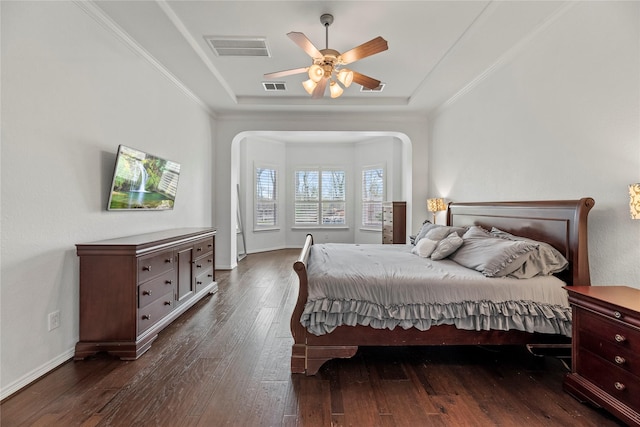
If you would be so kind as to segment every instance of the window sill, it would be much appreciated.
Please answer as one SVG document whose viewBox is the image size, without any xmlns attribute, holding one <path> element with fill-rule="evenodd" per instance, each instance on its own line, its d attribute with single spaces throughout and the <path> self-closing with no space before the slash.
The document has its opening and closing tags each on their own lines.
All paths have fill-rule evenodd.
<svg viewBox="0 0 640 427">
<path fill-rule="evenodd" d="M 370 232 L 381 233 L 382 231 L 382 229 L 380 228 L 370 228 L 362 227 L 358 230 L 365 232 Z"/>
<path fill-rule="evenodd" d="M 263 228 L 255 228 L 254 227 L 253 232 L 257 232 L 274 231 L 280 231 L 280 227 L 267 227 Z"/>
<path fill-rule="evenodd" d="M 330 226 L 328 225 L 324 226 L 314 225 L 312 226 L 295 226 L 290 229 L 293 230 L 320 230 L 318 229 L 325 230 L 339 230 L 343 231 L 345 230 L 349 230 L 349 226 Z"/>
</svg>

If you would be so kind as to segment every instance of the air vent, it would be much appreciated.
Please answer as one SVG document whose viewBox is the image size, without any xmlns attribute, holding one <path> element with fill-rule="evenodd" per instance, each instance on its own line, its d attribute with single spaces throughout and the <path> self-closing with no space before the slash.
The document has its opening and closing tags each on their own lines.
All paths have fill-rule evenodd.
<svg viewBox="0 0 640 427">
<path fill-rule="evenodd" d="M 384 87 L 385 87 L 385 83 L 381 83 L 380 85 L 375 88 L 372 89 L 361 86 L 360 91 L 363 92 L 379 92 L 383 91 Z"/>
<path fill-rule="evenodd" d="M 264 86 L 265 91 L 287 91 L 286 86 L 284 82 L 262 82 L 263 88 Z"/>
<path fill-rule="evenodd" d="M 205 39 L 216 55 L 221 57 L 225 56 L 262 57 L 270 57 L 270 53 L 266 43 L 266 37 L 239 37 L 217 36 L 205 36 Z"/>
</svg>

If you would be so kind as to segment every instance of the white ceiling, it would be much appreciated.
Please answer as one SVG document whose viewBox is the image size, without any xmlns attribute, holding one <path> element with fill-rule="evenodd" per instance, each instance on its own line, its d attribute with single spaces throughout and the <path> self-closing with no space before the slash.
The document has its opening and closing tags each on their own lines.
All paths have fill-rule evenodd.
<svg viewBox="0 0 640 427">
<path fill-rule="evenodd" d="M 111 1 L 91 2 L 94 13 L 140 53 L 149 59 L 214 113 L 228 113 L 246 111 L 323 111 L 428 113 L 449 102 L 488 72 L 526 47 L 526 42 L 544 30 L 545 26 L 565 10 L 570 2 L 560 1 L 254 1 Z M 286 82 L 287 92 L 266 92 L 262 85 L 264 73 L 309 66 L 310 57 L 285 35 L 291 31 L 303 32 L 319 49 L 325 48 L 325 29 L 319 21 L 322 13 L 331 13 L 335 20 L 329 28 L 329 48 L 344 52 L 379 35 L 388 40 L 389 50 L 350 64 L 349 68 L 382 81 L 386 85 L 380 93 L 361 92 L 359 84 L 350 86 L 339 99 L 312 99 L 301 86 L 305 74 L 294 75 L 275 80 Z M 271 57 L 218 57 L 205 40 L 205 36 L 265 37 Z"/>
</svg>

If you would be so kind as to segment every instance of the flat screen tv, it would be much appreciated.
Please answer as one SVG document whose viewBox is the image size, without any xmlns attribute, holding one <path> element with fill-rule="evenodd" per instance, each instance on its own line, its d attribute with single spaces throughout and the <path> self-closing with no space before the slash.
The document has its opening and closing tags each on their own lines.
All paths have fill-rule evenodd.
<svg viewBox="0 0 640 427">
<path fill-rule="evenodd" d="M 108 210 L 173 210 L 180 171 L 180 164 L 169 160 L 163 159 L 136 149 L 120 145 L 118 150 L 109 199 L 107 207 Z"/>
</svg>

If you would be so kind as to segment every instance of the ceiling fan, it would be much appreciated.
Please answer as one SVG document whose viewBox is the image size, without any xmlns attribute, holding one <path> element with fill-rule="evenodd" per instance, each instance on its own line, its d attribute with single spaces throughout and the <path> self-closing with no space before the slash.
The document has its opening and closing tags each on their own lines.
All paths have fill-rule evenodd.
<svg viewBox="0 0 640 427">
<path fill-rule="evenodd" d="M 348 51 L 341 54 L 336 50 L 328 48 L 328 27 L 332 24 L 334 19 L 331 14 L 324 14 L 319 18 L 325 28 L 326 38 L 326 48 L 319 50 L 313 44 L 302 32 L 290 32 L 286 35 L 312 58 L 312 66 L 287 70 L 265 74 L 265 78 L 274 79 L 296 74 L 307 73 L 310 79 L 302 83 L 306 91 L 315 99 L 323 97 L 328 84 L 331 98 L 338 98 L 343 92 L 343 87 L 348 87 L 354 82 L 370 89 L 375 89 L 380 85 L 380 81 L 352 70 L 343 67 L 343 66 L 388 49 L 387 41 L 379 36 Z"/>
</svg>

